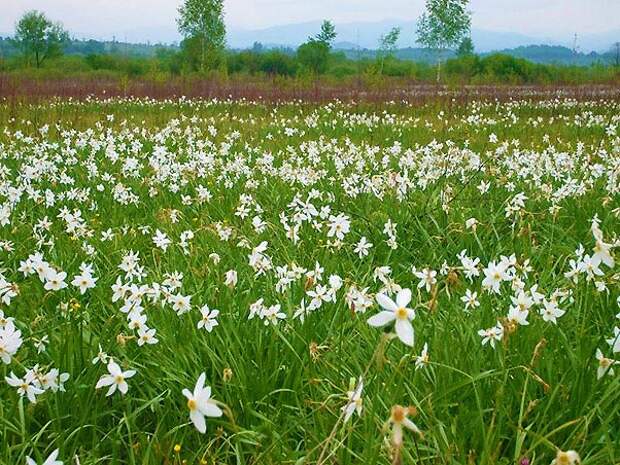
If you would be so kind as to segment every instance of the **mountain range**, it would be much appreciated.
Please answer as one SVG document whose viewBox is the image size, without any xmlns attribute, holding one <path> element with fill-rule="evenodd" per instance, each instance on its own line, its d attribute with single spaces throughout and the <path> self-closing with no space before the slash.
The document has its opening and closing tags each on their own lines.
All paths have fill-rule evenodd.
<svg viewBox="0 0 620 465">
<path fill-rule="evenodd" d="M 358 22 L 342 24 L 336 24 L 338 48 L 360 48 L 375 49 L 382 34 L 386 33 L 393 27 L 400 27 L 402 31 L 398 48 L 417 47 L 415 33 L 417 21 L 383 20 L 375 22 Z M 250 48 L 254 42 L 260 42 L 265 45 L 274 46 L 295 47 L 307 40 L 309 36 L 314 35 L 320 30 L 321 21 L 312 21 L 303 23 L 284 25 L 255 30 L 229 29 L 227 39 L 229 46 L 233 48 Z M 558 45 L 573 48 L 575 44 L 575 36 L 559 37 L 537 37 L 516 32 L 492 31 L 473 27 L 471 34 L 476 50 L 480 52 L 488 52 L 530 45 Z M 615 42 L 620 41 L 620 30 L 615 30 L 593 34 L 577 35 L 577 50 L 586 53 L 592 51 L 608 51 Z"/>
<path fill-rule="evenodd" d="M 376 49 L 381 35 L 386 33 L 393 27 L 400 27 L 402 31 L 398 48 L 417 47 L 415 35 L 416 20 L 404 20 L 386 19 L 373 22 L 356 22 L 336 24 L 338 49 Z M 228 27 L 227 37 L 228 47 L 239 49 L 252 47 L 255 42 L 259 42 L 268 47 L 296 47 L 318 32 L 321 26 L 321 21 L 309 21 L 304 23 L 279 25 L 261 29 L 245 29 Z M 575 45 L 575 36 L 570 34 L 562 37 L 554 36 L 535 36 L 521 33 L 517 31 L 495 31 L 477 28 L 473 28 L 471 34 L 477 52 L 488 52 L 530 45 L 559 45 L 573 49 Z M 115 35 L 116 40 L 132 43 L 156 43 L 169 44 L 178 43 L 181 38 L 177 30 L 169 24 L 150 28 L 136 28 L 129 30 L 119 30 Z M 592 51 L 607 52 L 614 43 L 620 41 L 620 29 L 587 34 L 578 34 L 576 40 L 577 50 L 587 54 Z M 110 40 L 114 37 L 93 37 L 87 33 L 75 32 L 75 37 L 82 39 Z M 10 33 L 0 34 L 9 37 Z"/>
</svg>

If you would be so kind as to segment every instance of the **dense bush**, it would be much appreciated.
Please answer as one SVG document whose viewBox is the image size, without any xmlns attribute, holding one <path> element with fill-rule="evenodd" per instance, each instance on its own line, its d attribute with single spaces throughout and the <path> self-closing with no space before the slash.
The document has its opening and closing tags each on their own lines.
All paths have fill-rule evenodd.
<svg viewBox="0 0 620 465">
<path fill-rule="evenodd" d="M 390 57 L 381 62 L 368 56 L 357 60 L 349 58 L 342 52 L 333 53 L 322 42 L 311 41 L 299 47 L 296 53 L 292 50 L 271 50 L 256 46 L 253 50 L 231 51 L 217 58 L 216 66 L 202 72 L 192 56 L 194 44 L 186 42 L 179 51 L 169 48 L 159 48 L 152 57 L 125 55 L 114 53 L 90 53 L 86 55 L 68 55 L 52 59 L 44 63 L 40 71 L 35 74 L 19 56 L 11 56 L 0 60 L 0 70 L 40 77 L 66 77 L 78 74 L 82 76 L 90 73 L 94 76 L 104 74 L 121 78 L 157 77 L 159 81 L 167 76 L 190 76 L 216 72 L 221 75 L 251 75 L 293 77 L 299 77 L 322 75 L 339 79 L 354 76 L 387 76 L 434 83 L 436 63 L 421 62 Z M 444 64 L 444 82 L 450 84 L 558 84 L 617 83 L 620 77 L 620 70 L 616 67 L 601 65 L 582 66 L 570 65 L 539 64 L 504 54 L 494 54 L 486 56 L 466 55 L 448 59 Z M 85 43 L 83 49 L 89 50 Z"/>
</svg>

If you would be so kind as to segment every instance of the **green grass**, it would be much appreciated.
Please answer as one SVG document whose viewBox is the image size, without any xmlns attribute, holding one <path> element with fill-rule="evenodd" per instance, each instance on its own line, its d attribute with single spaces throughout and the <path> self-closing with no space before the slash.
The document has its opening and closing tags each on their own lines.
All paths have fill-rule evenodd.
<svg viewBox="0 0 620 465">
<path fill-rule="evenodd" d="M 64 392 L 45 391 L 34 405 L 5 382 L 0 382 L 0 464 L 23 464 L 27 455 L 41 462 L 57 447 L 65 464 L 240 464 L 389 463 L 395 461 L 385 425 L 393 405 L 415 406 L 423 438 L 405 431 L 402 463 L 439 464 L 516 464 L 525 456 L 534 464 L 549 464 L 558 450 L 575 449 L 587 465 L 620 463 L 620 379 L 617 374 L 597 380 L 596 348 L 613 359 L 608 340 L 618 322 L 619 275 L 602 264 L 607 291 L 601 292 L 582 273 L 577 284 L 564 277 L 579 243 L 592 254 L 591 219 L 598 214 L 605 241 L 613 244 L 618 234 L 620 145 L 617 102 L 480 103 L 460 106 L 354 105 L 259 104 L 224 102 L 150 102 L 128 101 L 55 102 L 0 107 L 1 204 L 18 188 L 23 191 L 0 235 L 15 250 L 0 252 L 4 278 L 19 287 L 19 295 L 1 308 L 21 331 L 24 342 L 9 365 L 0 364 L 1 379 L 13 372 L 20 377 L 37 363 L 44 372 L 53 367 L 70 374 Z M 520 263 L 529 258 L 532 269 L 525 281 L 527 289 L 536 284 L 547 299 L 558 288 L 573 293 L 556 325 L 543 321 L 536 306 L 530 311 L 529 324 L 508 330 L 495 349 L 482 344 L 478 331 L 505 321 L 513 294 L 507 281 L 496 295 L 481 290 L 482 276 L 469 283 L 456 256 L 464 249 L 484 266 L 514 253 Z M 166 273 L 183 272 L 181 295 L 191 295 L 192 311 L 178 317 L 170 306 L 143 301 L 148 326 L 157 330 L 158 345 L 137 346 L 120 302 L 113 303 L 111 286 L 123 272 L 117 267 L 128 250 L 138 251 L 146 274 L 141 284 L 163 283 Z M 415 345 L 411 348 L 365 322 L 379 310 L 373 296 L 384 286 L 372 277 L 378 266 L 390 266 L 392 282 L 413 290 Z M 319 231 L 306 223 L 300 229 L 297 245 L 287 238 L 279 215 L 293 216 L 289 205 L 297 193 L 304 202 L 312 188 L 321 194 L 314 207 L 330 206 L 332 215 L 345 214 L 352 225 L 340 248 L 330 246 L 325 219 Z M 317 262 L 324 268 L 323 283 L 334 273 L 345 281 L 335 298 L 301 321 L 292 316 L 314 283 L 302 275 L 283 292 L 276 291 L 276 267 L 295 264 L 311 271 Z M 182 389 L 191 389 L 202 371 L 226 415 L 208 419 L 205 436 L 192 426 Z M 91 364 L 99 345 L 125 369 L 136 369 L 127 394 L 108 397 L 94 386 L 107 371 L 103 364 Z M 67 272 L 67 289 L 47 292 L 37 275 L 23 276 L 19 263 L 38 250 L 52 266 Z M 351 382 L 364 374 L 363 412 L 343 425 L 341 414 Z M 250 305 L 262 297 L 267 305 L 279 304 L 288 317 L 275 327 L 248 317 Z M 249 253 L 264 240 L 274 268 L 257 277 L 248 263 Z M 98 282 L 83 295 L 70 283 L 82 262 L 92 263 Z M 344 299 L 351 285 L 366 290 L 373 304 L 365 313 L 354 313 Z M 86 228 L 81 234 L 67 233 L 60 208 L 80 209 Z M 203 304 L 220 310 L 219 323 L 210 334 L 196 328 Z M 411 266 L 438 270 L 437 281 L 430 293 L 420 288 Z M 529 198 L 517 216 L 506 218 L 505 206 L 520 191 Z M 113 188 L 120 183 L 138 197 L 135 206 L 114 201 Z M 481 306 L 468 313 L 460 299 L 467 289 L 478 292 Z M 397 249 L 391 249 L 382 230 L 388 219 L 397 224 Z M 174 241 L 164 253 L 151 242 L 157 228 Z M 246 219 L 235 215 L 242 194 L 252 195 L 251 210 Z M 375 246 L 361 260 L 353 249 L 363 235 Z M 46 216 L 52 224 L 39 245 L 33 226 Z M 427 342 L 431 363 L 416 371 L 414 362 Z M 224 286 L 224 273 L 233 268 L 239 273 L 235 288 Z M 179 245 L 179 234 L 194 231 L 187 255 Z M 230 225 L 233 238 L 222 241 L 214 224 Z M 200 204 L 196 199 L 198 185 L 208 188 L 213 198 Z M 267 223 L 263 232 L 256 233 L 251 220 L 257 214 Z M 33 341 L 48 335 L 46 351 L 38 354 Z M 397 173 L 410 181 L 402 193 L 394 177 Z M 156 171 L 154 148 L 166 148 Z M 120 159 L 114 163 L 105 154 L 112 144 Z M 471 216 L 480 222 L 475 232 L 464 225 Z M 109 227 L 116 234 L 110 242 L 99 239 Z M 62 196 L 46 206 L 45 191 Z M 482 180 L 492 184 L 484 196 L 477 188 Z M 570 180 L 583 184 L 583 189 L 570 191 Z M 171 222 L 170 210 L 179 210 L 178 223 Z M 449 275 L 438 272 L 445 261 Z M 303 172 L 307 180 L 291 178 Z"/>
</svg>

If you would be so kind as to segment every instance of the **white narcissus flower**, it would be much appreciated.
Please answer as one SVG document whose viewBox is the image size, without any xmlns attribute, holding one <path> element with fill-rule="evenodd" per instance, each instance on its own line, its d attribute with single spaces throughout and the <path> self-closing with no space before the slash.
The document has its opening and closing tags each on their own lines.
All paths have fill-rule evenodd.
<svg viewBox="0 0 620 465">
<path fill-rule="evenodd" d="M 20 397 L 26 396 L 31 403 L 36 403 L 36 396 L 41 394 L 45 391 L 34 384 L 36 380 L 34 371 L 29 370 L 23 379 L 15 376 L 12 371 L 9 376 L 4 378 L 10 386 L 17 388 L 17 391 Z"/>
<path fill-rule="evenodd" d="M 392 425 L 392 439 L 393 445 L 397 448 L 401 448 L 403 441 L 403 432 L 402 428 L 403 426 L 408 429 L 421 436 L 422 436 L 422 433 L 415 423 L 408 418 L 408 415 L 416 413 L 416 409 L 412 407 L 404 407 L 400 405 L 396 405 L 392 407 L 389 421 Z"/>
<path fill-rule="evenodd" d="M 477 219 L 472 217 L 467 220 L 466 219 L 465 225 L 467 229 L 472 229 L 475 231 L 479 222 L 478 221 Z"/>
<path fill-rule="evenodd" d="M 20 330 L 16 329 L 12 319 L 7 319 L 4 327 L 0 327 L 0 360 L 7 365 L 11 363 L 12 358 L 17 352 L 23 343 Z"/>
<path fill-rule="evenodd" d="M 614 258 L 611 254 L 612 245 L 608 244 L 603 241 L 603 234 L 597 222 L 593 220 L 591 230 L 596 241 L 594 249 L 594 254 L 592 258 L 595 263 L 603 263 L 610 268 L 614 268 L 615 264 Z"/>
<path fill-rule="evenodd" d="M 231 288 L 235 287 L 238 281 L 238 276 L 236 270 L 231 269 L 225 273 L 225 279 L 224 284 L 229 287 Z"/>
<path fill-rule="evenodd" d="M 179 316 L 190 311 L 191 309 L 191 296 L 185 296 L 179 293 L 175 295 L 171 296 L 170 301 L 172 304 L 173 309 Z"/>
<path fill-rule="evenodd" d="M 406 307 L 411 301 L 411 289 L 402 289 L 397 294 L 395 302 L 390 298 L 383 294 L 377 294 L 376 301 L 384 310 L 373 316 L 367 320 L 368 324 L 374 327 L 380 327 L 385 326 L 395 320 L 395 330 L 398 337 L 403 343 L 409 346 L 414 346 L 414 330 L 410 320 L 415 319 L 415 310 Z"/>
<path fill-rule="evenodd" d="M 420 279 L 418 285 L 418 289 L 425 288 L 427 292 L 430 292 L 432 286 L 436 284 L 437 280 L 436 278 L 437 274 L 435 270 L 424 268 L 423 270 L 414 272 L 414 275 Z"/>
<path fill-rule="evenodd" d="M 483 337 L 482 342 L 483 346 L 488 343 L 494 349 L 496 341 L 501 341 L 503 337 L 504 333 L 504 329 L 501 323 L 497 322 L 496 326 L 486 329 L 482 329 L 478 331 L 479 336 Z"/>
<path fill-rule="evenodd" d="M 108 355 L 102 349 L 101 344 L 99 344 L 98 347 L 98 352 L 97 356 L 92 359 L 92 365 L 96 364 L 100 362 L 106 364 L 108 361 Z"/>
<path fill-rule="evenodd" d="M 609 339 L 606 339 L 606 342 L 612 347 L 612 351 L 615 353 L 620 352 L 620 327 L 615 326 L 613 331 L 614 333 L 613 337 Z"/>
<path fill-rule="evenodd" d="M 198 321 L 197 326 L 198 329 L 204 328 L 208 332 L 212 332 L 213 328 L 219 325 L 217 318 L 219 314 L 219 310 L 215 309 L 211 309 L 205 304 L 200 310 L 202 316 L 201 320 Z"/>
<path fill-rule="evenodd" d="M 596 358 L 599 363 L 597 370 L 597 379 L 601 379 L 605 374 L 613 375 L 614 373 L 613 365 L 617 365 L 620 364 L 620 361 L 616 361 L 616 360 L 604 357 L 603 353 L 600 349 L 596 349 Z"/>
<path fill-rule="evenodd" d="M 50 268 L 47 272 L 45 276 L 45 281 L 44 289 L 47 290 L 57 291 L 63 289 L 67 287 L 65 280 L 67 276 L 67 272 L 57 272 Z"/>
<path fill-rule="evenodd" d="M 480 306 L 480 303 L 478 299 L 477 292 L 473 292 L 469 289 L 467 289 L 465 295 L 461 297 L 461 301 L 465 304 L 465 310 L 467 311 L 471 309 L 475 309 L 475 308 Z"/>
<path fill-rule="evenodd" d="M 556 457 L 551 463 L 551 465 L 579 465 L 581 462 L 579 454 L 575 450 L 564 451 L 558 450 Z"/>
<path fill-rule="evenodd" d="M 143 346 L 144 344 L 148 344 L 153 345 L 158 343 L 159 341 L 155 336 L 156 330 L 151 328 L 145 327 L 141 327 L 138 331 L 138 340 L 137 342 L 139 346 Z"/>
<path fill-rule="evenodd" d="M 426 366 L 429 364 L 428 345 L 428 343 L 424 343 L 423 349 L 420 355 L 416 357 L 415 364 L 415 370 L 417 370 Z"/>
<path fill-rule="evenodd" d="M 157 229 L 152 239 L 155 246 L 160 247 L 158 248 L 162 249 L 165 253 L 168 247 L 172 242 L 164 232 L 162 232 L 158 229 Z"/>
<path fill-rule="evenodd" d="M 362 399 L 361 395 L 363 388 L 363 381 L 361 377 L 360 377 L 357 385 L 355 390 L 347 392 L 348 399 L 348 403 L 341 408 L 344 412 L 344 421 L 345 423 L 350 419 L 354 412 L 357 412 L 358 416 L 360 416 L 362 411 Z"/>
<path fill-rule="evenodd" d="M 59 454 L 59 450 L 57 449 L 51 453 L 48 457 L 41 465 L 63 465 L 63 461 L 57 460 L 57 458 Z M 26 458 L 26 464 L 29 465 L 37 465 L 37 464 L 33 459 L 28 456 Z"/>
<path fill-rule="evenodd" d="M 190 418 L 197 430 L 201 433 L 206 433 L 206 427 L 205 416 L 210 417 L 219 417 L 223 414 L 222 410 L 218 407 L 213 399 L 211 399 L 211 388 L 208 386 L 204 386 L 206 374 L 202 372 L 197 381 L 193 393 L 187 389 L 183 389 L 182 393 L 187 399 L 187 406 L 190 411 Z"/>
<path fill-rule="evenodd" d="M 361 237 L 360 241 L 359 241 L 355 247 L 354 252 L 357 253 L 360 259 L 368 255 L 369 253 L 369 249 L 373 247 L 373 244 L 367 241 L 366 237 Z"/>
<path fill-rule="evenodd" d="M 84 273 L 75 276 L 71 284 L 74 286 L 79 288 L 82 295 L 89 289 L 94 288 L 97 278 L 93 277 L 90 273 Z"/>
<path fill-rule="evenodd" d="M 506 266 L 502 263 L 497 264 L 492 260 L 488 265 L 488 267 L 483 270 L 485 277 L 482 283 L 482 287 L 490 292 L 500 294 L 500 285 L 502 281 L 506 281 L 510 279 L 506 271 Z"/>
<path fill-rule="evenodd" d="M 553 323 L 557 325 L 557 318 L 563 316 L 566 312 L 558 307 L 556 302 L 552 300 L 548 302 L 545 298 L 543 301 L 543 308 L 539 310 L 542 317 L 544 321 Z"/>
<path fill-rule="evenodd" d="M 507 320 L 514 322 L 520 325 L 529 325 L 529 321 L 527 319 L 529 315 L 529 310 L 523 310 L 519 307 L 515 306 L 511 306 L 507 316 Z"/>
<path fill-rule="evenodd" d="M 113 361 L 110 361 L 107 366 L 109 374 L 107 375 L 103 375 L 96 384 L 96 389 L 100 389 L 101 387 L 110 386 L 106 395 L 106 397 L 112 395 L 118 389 L 124 395 L 128 390 L 128 385 L 125 380 L 132 377 L 136 374 L 135 370 L 122 371 L 117 363 Z"/>
</svg>

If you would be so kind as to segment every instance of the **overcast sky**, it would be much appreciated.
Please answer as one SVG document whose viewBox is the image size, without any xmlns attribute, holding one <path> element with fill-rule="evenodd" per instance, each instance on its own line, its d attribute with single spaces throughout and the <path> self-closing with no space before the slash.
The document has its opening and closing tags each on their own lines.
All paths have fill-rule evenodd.
<svg viewBox="0 0 620 465">
<path fill-rule="evenodd" d="M 162 31 L 162 40 L 169 40 L 175 29 L 176 9 L 181 0 L 0 0 L 0 33 L 12 33 L 17 19 L 26 11 L 32 9 L 42 10 L 52 19 L 61 21 L 70 32 L 79 37 L 110 38 L 114 35 L 120 40 L 129 33 L 133 37 L 145 34 L 144 40 L 153 40 L 152 34 Z M 620 29 L 620 0 L 471 0 L 470 7 L 473 14 L 473 27 L 487 30 L 516 32 L 543 37 L 571 36 L 575 33 L 586 34 Z M 424 0 L 225 0 L 226 20 L 229 28 L 240 29 L 255 29 L 276 25 L 309 21 L 327 18 L 339 23 L 388 19 L 400 19 L 407 20 L 417 18 L 423 8 Z"/>
</svg>

